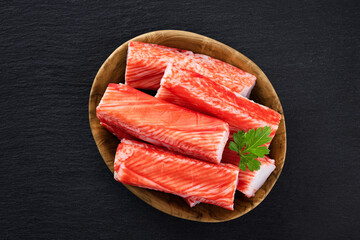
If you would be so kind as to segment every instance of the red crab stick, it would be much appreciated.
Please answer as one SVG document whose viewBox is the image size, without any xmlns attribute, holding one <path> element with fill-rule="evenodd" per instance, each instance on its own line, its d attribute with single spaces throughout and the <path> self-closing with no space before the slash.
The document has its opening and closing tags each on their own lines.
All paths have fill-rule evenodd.
<svg viewBox="0 0 360 240">
<path fill-rule="evenodd" d="M 131 140 L 123 139 L 117 149 L 114 165 L 114 177 L 117 181 L 130 185 L 162 191 L 183 197 L 187 197 L 191 196 L 204 202 L 220 206 L 232 210 L 238 177 L 239 169 L 231 164 L 213 164 L 182 156 L 159 147 Z"/>
<path fill-rule="evenodd" d="M 221 158 L 229 133 L 229 127 L 227 123 L 219 119 L 206 115 L 172 104 L 149 95 L 123 84 L 109 84 L 109 85 L 100 103 L 97 108 L 97 116 L 103 124 L 114 127 L 115 126 L 117 130 L 121 130 L 137 138 L 151 143 L 155 145 L 162 146 L 174 151 L 193 157 L 215 163 L 220 163 Z"/>
<path fill-rule="evenodd" d="M 270 108 L 263 106 L 243 97 L 236 95 L 221 85 L 212 80 L 190 70 L 182 68 L 174 64 L 169 64 L 161 81 L 161 87 L 158 91 L 156 97 L 163 100 L 170 102 L 207 114 L 214 116 L 228 122 L 232 130 L 236 131 L 241 130 L 247 131 L 253 128 L 263 127 L 267 125 L 273 129 L 270 138 L 274 136 L 281 118 L 280 114 Z"/>
<path fill-rule="evenodd" d="M 139 42 L 130 42 L 128 46 L 127 64 L 125 78 L 127 84 L 135 88 L 157 90 L 160 86 L 160 81 L 168 63 L 174 62 L 180 66 L 197 72 L 224 86 L 237 95 L 248 97 L 255 83 L 257 77 L 229 64 L 205 55 L 199 54 L 194 54 L 193 52 L 159 45 Z"/>
</svg>

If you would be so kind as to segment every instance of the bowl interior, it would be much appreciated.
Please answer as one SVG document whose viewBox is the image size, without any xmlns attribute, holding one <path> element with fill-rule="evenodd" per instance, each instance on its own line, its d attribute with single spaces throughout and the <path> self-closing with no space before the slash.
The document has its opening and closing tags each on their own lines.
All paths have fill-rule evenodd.
<svg viewBox="0 0 360 240">
<path fill-rule="evenodd" d="M 218 222 L 231 220 L 241 216 L 253 209 L 264 200 L 274 185 L 280 174 L 284 165 L 286 150 L 286 136 L 285 121 L 281 104 L 279 99 L 274 89 L 266 76 L 258 66 L 245 56 L 233 49 L 217 41 L 201 35 L 184 31 L 170 30 L 164 30 L 147 33 L 136 37 L 130 40 L 159 44 L 167 46 L 190 50 L 196 53 L 202 53 L 221 60 L 240 68 L 256 76 L 257 81 L 250 98 L 259 103 L 269 107 L 280 113 L 282 117 L 278 130 L 270 146 L 270 157 L 275 159 L 276 168 L 264 184 L 257 192 L 253 198 L 248 198 L 237 191 L 235 196 L 234 211 L 227 210 L 216 206 L 203 203 L 191 208 L 187 205 L 183 199 L 177 196 L 156 191 L 125 185 L 124 186 L 141 199 L 150 205 L 161 211 L 174 216 L 190 220 L 206 222 Z M 109 83 L 117 83 L 124 82 L 124 78 L 126 63 L 127 47 L 128 41 L 116 49 L 108 58 L 100 68 L 94 80 L 90 94 L 89 103 L 89 116 L 90 126 L 97 146 L 104 161 L 112 172 L 115 153 L 119 140 L 101 126 L 99 121 L 96 116 L 96 108 L 100 101 Z"/>
</svg>

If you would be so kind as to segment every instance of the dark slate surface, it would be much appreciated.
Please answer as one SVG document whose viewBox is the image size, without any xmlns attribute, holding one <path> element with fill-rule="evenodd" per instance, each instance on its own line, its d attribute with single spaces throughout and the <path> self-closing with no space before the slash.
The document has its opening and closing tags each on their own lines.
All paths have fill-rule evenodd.
<svg viewBox="0 0 360 240">
<path fill-rule="evenodd" d="M 360 193 L 359 178 L 359 85 L 359 30 L 359 1 L 273 1 L 258 3 L 252 1 L 232 2 L 211 1 L 214 3 L 170 1 L 129 1 L 57 1 L 31 2 L 2 1 L 0 5 L 0 74 L 1 78 L 0 97 L 1 120 L 0 203 L 0 239 L 356 239 L 360 233 L 359 208 Z M 88 96 L 94 76 L 105 59 L 120 44 L 139 34 L 159 29 L 182 29 L 205 35 L 220 41 L 242 52 L 260 66 L 272 82 L 282 102 L 286 118 L 288 138 L 288 151 L 284 170 L 273 190 L 262 204 L 249 214 L 229 223 L 209 224 L 186 221 L 166 215 L 144 203 L 115 181 L 103 162 L 93 140 L 88 122 Z"/>
</svg>

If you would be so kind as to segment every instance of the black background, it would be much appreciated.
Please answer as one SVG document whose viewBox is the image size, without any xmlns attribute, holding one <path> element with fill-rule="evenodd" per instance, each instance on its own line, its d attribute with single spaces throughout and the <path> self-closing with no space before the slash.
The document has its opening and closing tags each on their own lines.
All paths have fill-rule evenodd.
<svg viewBox="0 0 360 240">
<path fill-rule="evenodd" d="M 1 124 L 0 129 L 1 163 L 0 172 L 0 239 L 116 239 L 356 239 L 360 234 L 359 144 L 360 117 L 359 100 L 359 55 L 360 41 L 359 1 L 270 1 L 266 2 L 242 1 L 212 1 L 212 3 L 199 1 L 128 1 L 56 1 L 33 2 L 1 1 L 0 6 L 0 97 Z M 103 62 L 114 49 L 129 39 L 143 33 L 163 29 L 175 29 L 191 31 L 216 39 L 238 50 L 254 61 L 266 73 L 280 97 L 285 112 L 288 141 L 287 157 L 283 171 L 276 185 L 263 203 L 245 216 L 229 222 L 214 224 L 198 223 L 171 217 L 147 205 L 114 180 L 99 154 L 91 134 L 88 121 L 88 98 L 93 79 Z"/>
</svg>

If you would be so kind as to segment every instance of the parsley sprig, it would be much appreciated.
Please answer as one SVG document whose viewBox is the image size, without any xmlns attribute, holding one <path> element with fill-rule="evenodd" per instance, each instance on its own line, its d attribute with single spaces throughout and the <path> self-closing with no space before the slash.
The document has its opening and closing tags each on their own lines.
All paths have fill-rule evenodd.
<svg viewBox="0 0 360 240">
<path fill-rule="evenodd" d="M 269 149 L 265 146 L 261 146 L 271 141 L 271 137 L 268 136 L 271 134 L 271 128 L 268 126 L 262 128 L 252 129 L 247 132 L 242 131 L 238 131 L 238 133 L 234 133 L 233 136 L 234 141 L 232 141 L 228 144 L 230 149 L 237 152 L 240 157 L 240 161 L 239 168 L 245 172 L 247 167 L 250 171 L 259 170 L 261 165 L 260 161 L 256 160 L 259 157 L 265 157 L 266 154 L 269 154 Z"/>
</svg>

